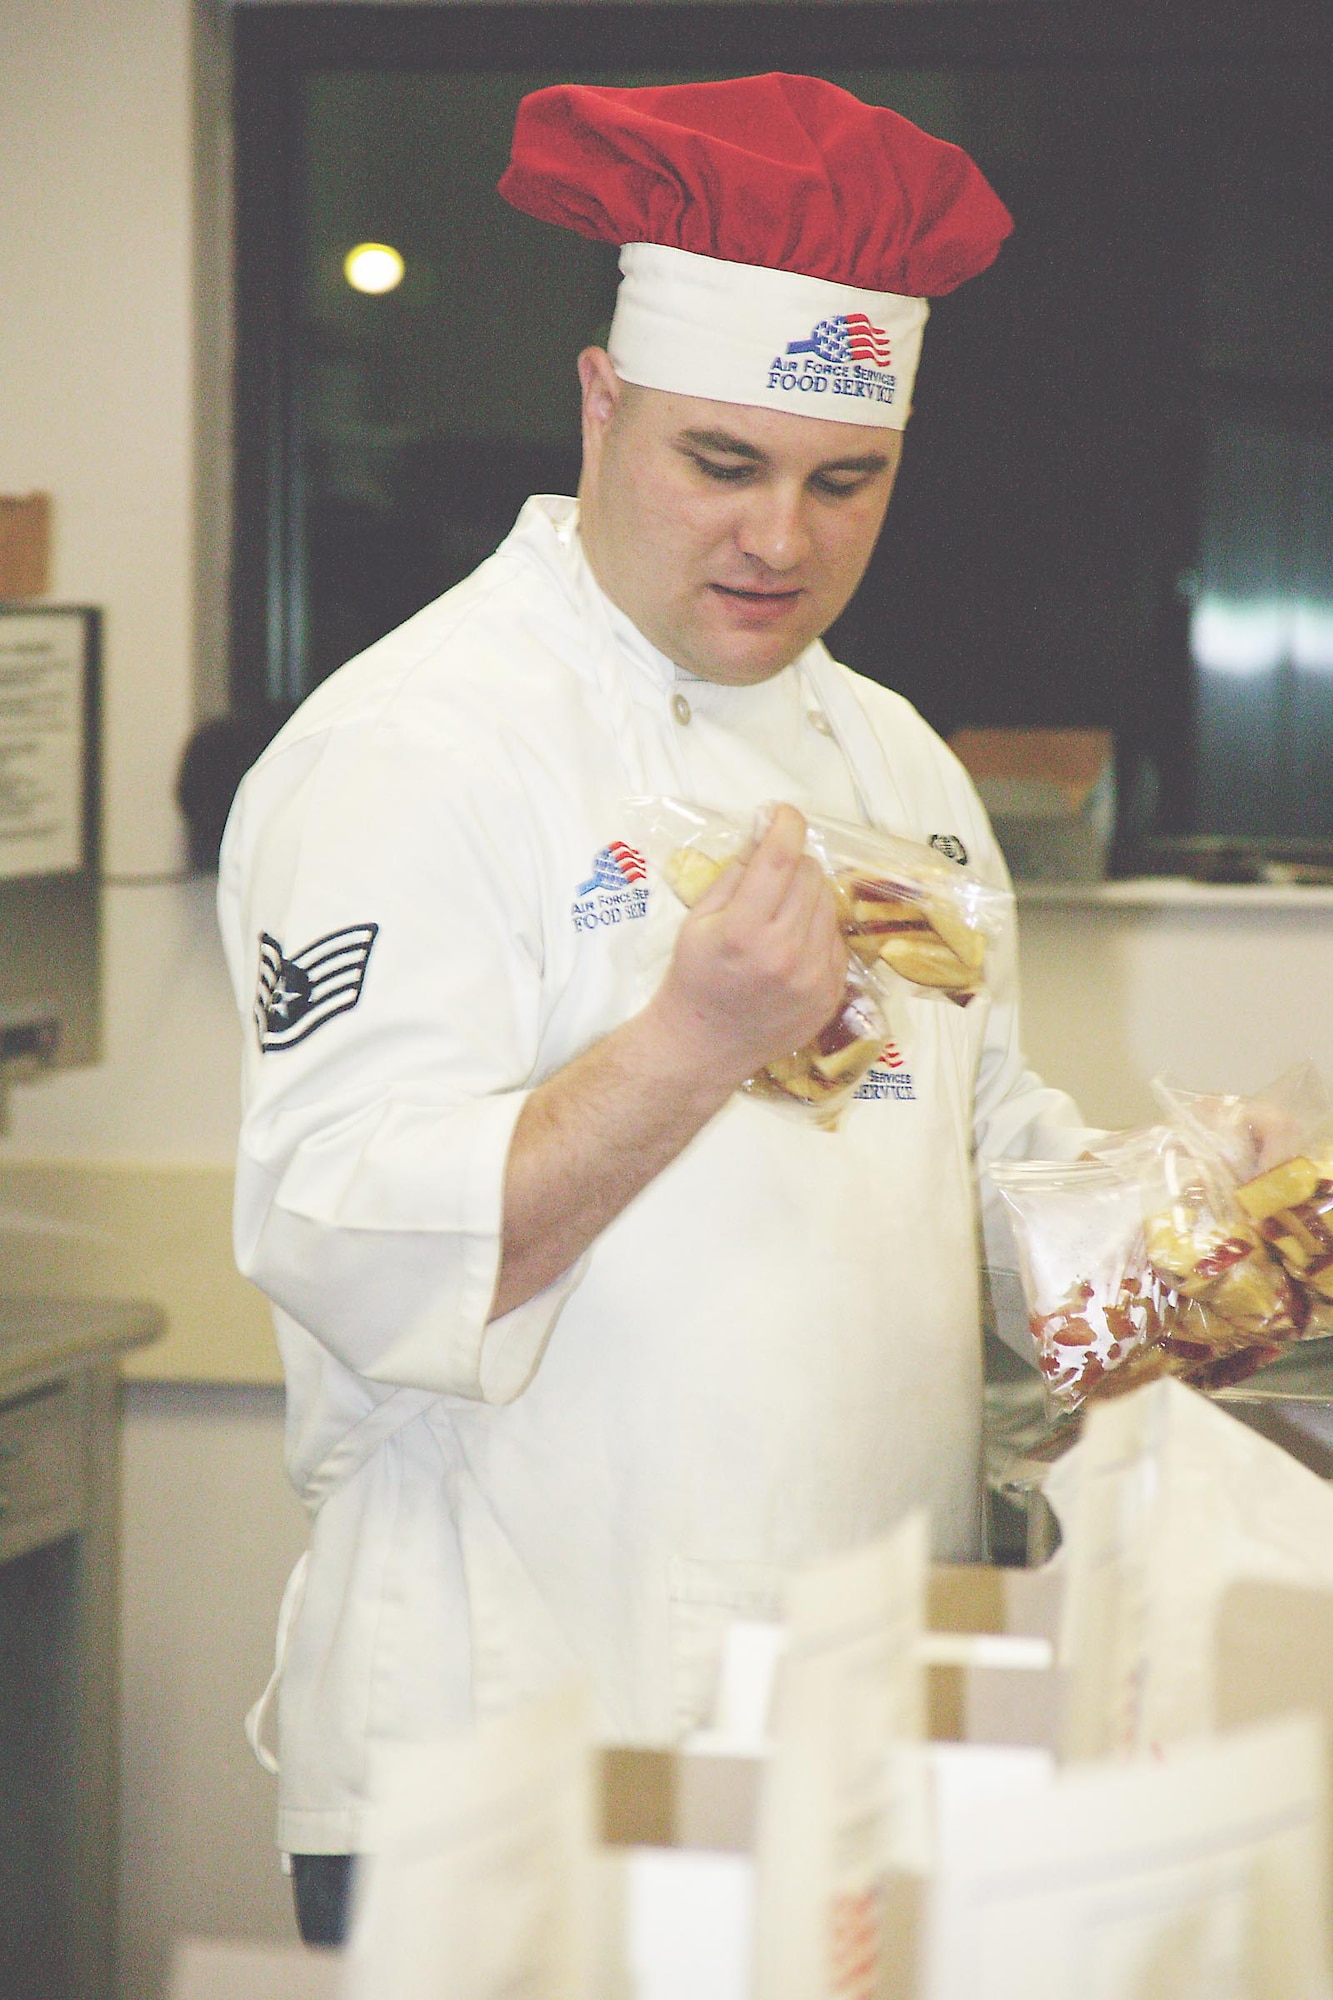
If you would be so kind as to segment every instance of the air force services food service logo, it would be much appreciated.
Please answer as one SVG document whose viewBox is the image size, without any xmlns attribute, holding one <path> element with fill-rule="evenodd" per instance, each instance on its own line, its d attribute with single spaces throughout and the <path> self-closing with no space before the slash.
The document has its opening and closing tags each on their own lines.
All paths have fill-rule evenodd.
<svg viewBox="0 0 1333 2000">
<path fill-rule="evenodd" d="M 892 372 L 889 334 L 861 313 L 834 316 L 819 322 L 807 338 L 791 341 L 771 365 L 767 386 L 797 395 L 853 396 L 891 405 L 897 394 L 897 376 Z"/>
<path fill-rule="evenodd" d="M 261 1051 L 292 1048 L 336 1015 L 358 1005 L 370 953 L 379 928 L 376 924 L 361 924 L 326 935 L 289 958 L 278 941 L 267 933 L 260 933 L 260 961 L 255 1016 Z"/>
<path fill-rule="evenodd" d="M 894 1099 L 903 1101 L 916 1099 L 912 1075 L 906 1067 L 904 1058 L 893 1042 L 888 1041 L 856 1089 L 855 1098 L 862 1100 Z"/>
<path fill-rule="evenodd" d="M 645 918 L 648 904 L 647 865 L 643 855 L 622 841 L 614 840 L 595 855 L 592 875 L 575 890 L 572 914 L 575 930 L 588 931 Z"/>
</svg>

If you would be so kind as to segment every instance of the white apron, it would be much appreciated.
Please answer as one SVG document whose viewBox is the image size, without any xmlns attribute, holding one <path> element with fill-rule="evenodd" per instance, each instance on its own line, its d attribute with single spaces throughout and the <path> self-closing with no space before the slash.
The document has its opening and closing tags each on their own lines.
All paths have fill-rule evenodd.
<svg viewBox="0 0 1333 2000">
<path fill-rule="evenodd" d="M 332 678 L 288 725 L 243 786 L 225 845 L 219 899 L 233 982 L 248 1020 L 260 962 L 318 966 L 317 942 L 370 935 L 355 995 L 263 1052 L 250 1025 L 235 1229 L 240 1267 L 274 1299 L 288 1383 L 290 1472 L 317 1514 L 304 1592 L 289 1604 L 281 1702 L 281 1845 L 294 1852 L 355 1850 L 374 1745 L 436 1731 L 576 1670 L 594 1686 L 608 1736 L 665 1742 L 706 1713 L 722 1630 L 733 1613 L 772 1614 L 788 1567 L 874 1536 L 915 1504 L 928 1508 L 937 1556 L 978 1553 L 980 1380 L 975 1161 L 1003 1152 L 1071 1154 L 1082 1141 L 1076 1111 L 1025 1071 L 1017 1045 L 1012 948 L 997 956 L 994 997 L 963 1010 L 934 999 L 905 1002 L 898 1053 L 874 1072 L 834 1134 L 738 1095 L 551 1290 L 489 1327 L 505 1155 L 526 1092 L 643 1004 L 655 986 L 681 914 L 666 890 L 625 867 L 622 800 L 665 790 L 743 812 L 771 797 L 868 819 L 894 833 L 960 840 L 983 877 L 1005 879 L 985 817 L 961 768 L 904 701 L 840 668 L 816 645 L 747 711 L 744 692 L 684 682 L 601 597 L 579 552 L 571 501 L 530 502 L 508 542 L 476 575 Z"/>
</svg>

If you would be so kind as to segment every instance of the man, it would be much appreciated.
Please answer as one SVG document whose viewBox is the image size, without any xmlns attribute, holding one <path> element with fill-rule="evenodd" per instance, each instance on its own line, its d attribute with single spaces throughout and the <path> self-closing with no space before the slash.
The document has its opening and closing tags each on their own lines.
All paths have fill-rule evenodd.
<svg viewBox="0 0 1333 2000">
<path fill-rule="evenodd" d="M 905 702 L 835 666 L 818 641 L 860 582 L 892 492 L 928 292 L 948 289 L 995 256 L 1009 218 L 964 155 L 814 79 L 772 77 L 641 91 L 559 89 L 524 102 L 503 191 L 522 207 L 627 245 L 611 347 L 582 355 L 584 469 L 579 500 L 530 501 L 508 542 L 477 574 L 333 677 L 289 724 L 243 786 L 224 851 L 220 902 L 232 973 L 251 1031 L 237 1197 L 237 1257 L 274 1300 L 288 1382 L 290 1472 L 316 1515 L 311 1558 L 283 1606 L 280 1845 L 305 1860 L 357 1851 L 374 1745 L 430 1733 L 576 1672 L 592 1683 L 609 1734 L 664 1741 L 706 1716 L 722 1632 L 735 1613 L 772 1613 L 790 1567 L 866 1539 L 920 1504 L 941 1557 L 979 1551 L 980 1358 L 975 1167 L 1001 1152 L 1076 1153 L 1082 1140 L 1074 1107 L 1026 1073 L 1017 1045 L 1012 940 L 992 955 L 991 994 L 968 1008 L 906 998 L 897 1048 L 833 1134 L 736 1093 L 748 1074 L 806 1041 L 837 1009 L 847 962 L 828 886 L 803 851 L 804 812 L 860 820 L 925 841 L 998 883 L 1004 868 L 966 775 Z M 625 799 L 668 792 L 746 813 L 780 800 L 767 837 L 685 917 L 625 837 Z"/>
</svg>

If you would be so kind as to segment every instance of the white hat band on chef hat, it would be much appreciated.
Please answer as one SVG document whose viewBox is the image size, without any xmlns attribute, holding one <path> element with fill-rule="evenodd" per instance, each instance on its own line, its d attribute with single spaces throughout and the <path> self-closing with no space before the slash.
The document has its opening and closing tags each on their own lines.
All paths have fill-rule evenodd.
<svg viewBox="0 0 1333 2000">
<path fill-rule="evenodd" d="M 636 385 L 727 403 L 774 408 L 829 420 L 900 430 L 906 426 L 928 308 L 925 298 L 862 290 L 784 270 L 726 261 L 651 243 L 630 243 L 619 251 L 622 276 L 608 345 L 611 361 L 620 378 Z"/>
</svg>

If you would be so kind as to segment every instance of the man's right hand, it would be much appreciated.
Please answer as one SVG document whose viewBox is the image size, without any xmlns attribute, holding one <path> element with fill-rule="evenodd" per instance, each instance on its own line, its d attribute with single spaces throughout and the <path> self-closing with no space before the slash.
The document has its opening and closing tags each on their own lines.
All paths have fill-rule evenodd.
<svg viewBox="0 0 1333 2000">
<path fill-rule="evenodd" d="M 534 1296 L 567 1270 L 629 1202 L 675 1159 L 750 1074 L 808 1042 L 836 1013 L 845 987 L 848 955 L 830 885 L 815 862 L 804 855 L 805 822 L 794 808 L 782 807 L 747 863 L 727 870 L 685 918 L 665 979 L 647 1006 L 531 1091 L 515 1126 L 506 1173 L 502 1259 L 489 1317 L 497 1319 Z"/>
<path fill-rule="evenodd" d="M 809 1041 L 836 1014 L 847 980 L 848 948 L 839 928 L 832 889 L 818 863 L 804 853 L 805 821 L 794 807 L 783 805 L 746 863 L 731 865 L 685 917 L 665 980 L 648 1009 L 659 1031 L 678 1046 L 683 1065 L 731 1089 L 777 1056 L 789 1054 Z"/>
</svg>

